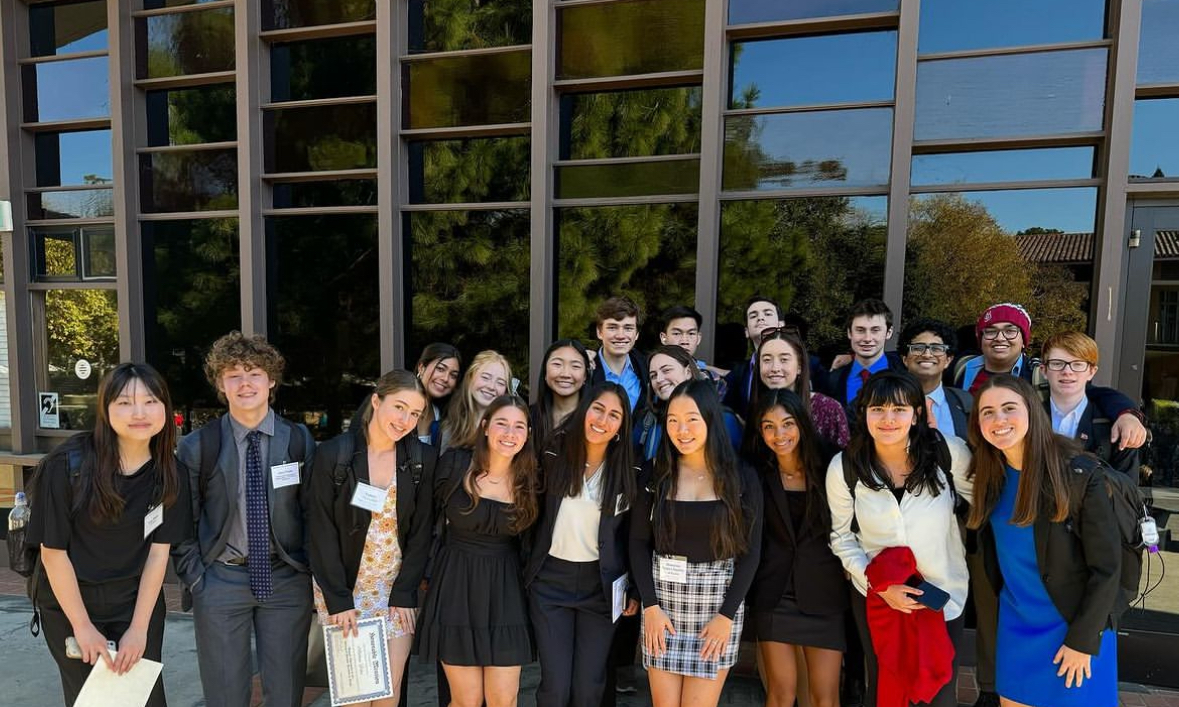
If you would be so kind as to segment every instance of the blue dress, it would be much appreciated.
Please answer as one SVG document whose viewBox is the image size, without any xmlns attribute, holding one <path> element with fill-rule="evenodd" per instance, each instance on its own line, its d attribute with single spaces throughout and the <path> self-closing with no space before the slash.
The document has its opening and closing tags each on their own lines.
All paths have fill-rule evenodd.
<svg viewBox="0 0 1179 707">
<path fill-rule="evenodd" d="M 1114 707 L 1118 706 L 1116 631 L 1107 630 L 1103 632 L 1099 654 L 1091 658 L 1092 679 L 1085 679 L 1081 687 L 1065 688 L 1065 678 L 1056 676 L 1058 667 L 1052 661 L 1064 640 L 1068 626 L 1053 603 L 1041 579 L 1037 561 L 1033 526 L 1019 527 L 1010 523 L 1019 481 L 1019 472 L 1008 465 L 1006 469 L 1006 480 L 997 506 L 991 516 L 990 522 L 994 533 L 1004 585 L 1000 593 L 996 657 L 997 692 L 1003 697 L 1034 707 Z"/>
</svg>

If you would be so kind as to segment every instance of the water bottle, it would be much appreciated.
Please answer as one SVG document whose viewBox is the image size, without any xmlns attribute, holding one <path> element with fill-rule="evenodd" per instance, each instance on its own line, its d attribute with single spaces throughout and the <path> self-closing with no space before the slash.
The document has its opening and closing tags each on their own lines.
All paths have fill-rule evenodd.
<svg viewBox="0 0 1179 707">
<path fill-rule="evenodd" d="M 34 555 L 26 550 L 25 544 L 27 528 L 31 513 L 25 493 L 17 492 L 15 496 L 15 505 L 8 517 L 7 547 L 8 551 L 10 568 L 22 576 L 29 576 L 33 573 Z"/>
<path fill-rule="evenodd" d="M 15 496 L 15 505 L 8 517 L 8 528 L 9 532 L 17 530 L 24 529 L 27 525 L 30 517 L 31 511 L 28 505 L 26 496 L 24 492 L 17 492 Z"/>
</svg>

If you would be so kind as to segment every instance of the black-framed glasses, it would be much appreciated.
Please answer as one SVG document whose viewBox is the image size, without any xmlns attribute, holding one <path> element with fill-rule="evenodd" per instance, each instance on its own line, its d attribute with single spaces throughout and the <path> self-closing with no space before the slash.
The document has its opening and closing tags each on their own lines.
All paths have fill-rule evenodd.
<svg viewBox="0 0 1179 707">
<path fill-rule="evenodd" d="M 1065 370 L 1066 366 L 1074 372 L 1081 373 L 1088 371 L 1091 366 L 1089 362 L 1081 360 L 1068 361 L 1061 359 L 1048 359 L 1043 364 L 1050 370 L 1057 372 Z"/>
<path fill-rule="evenodd" d="M 910 355 L 924 355 L 927 353 L 935 357 L 943 357 L 948 354 L 950 347 L 945 344 L 936 344 L 914 343 L 907 346 Z"/>
<path fill-rule="evenodd" d="M 1001 334 L 1004 339 L 1010 341 L 1014 340 L 1022 333 L 1018 327 L 999 328 L 993 327 L 988 327 L 983 329 L 982 334 L 982 338 L 986 340 L 996 340 Z"/>
</svg>

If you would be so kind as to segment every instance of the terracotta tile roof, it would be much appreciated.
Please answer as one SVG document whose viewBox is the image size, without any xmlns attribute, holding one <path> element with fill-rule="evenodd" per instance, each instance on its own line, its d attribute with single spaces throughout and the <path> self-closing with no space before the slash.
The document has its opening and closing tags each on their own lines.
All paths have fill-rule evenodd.
<svg viewBox="0 0 1179 707">
<path fill-rule="evenodd" d="M 1024 259 L 1032 262 L 1065 264 L 1091 262 L 1094 257 L 1093 233 L 1041 233 L 1039 234 L 1023 234 L 1014 236 L 1021 255 Z M 1161 230 L 1156 232 L 1155 243 L 1155 258 L 1179 258 L 1179 230 Z"/>
</svg>

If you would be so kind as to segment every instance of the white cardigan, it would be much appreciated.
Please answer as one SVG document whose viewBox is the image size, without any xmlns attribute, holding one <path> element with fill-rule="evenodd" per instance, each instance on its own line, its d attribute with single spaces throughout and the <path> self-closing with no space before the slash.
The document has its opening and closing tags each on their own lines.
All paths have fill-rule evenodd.
<svg viewBox="0 0 1179 707">
<path fill-rule="evenodd" d="M 969 582 L 964 546 L 950 494 L 944 491 L 935 497 L 924 490 L 916 495 L 906 491 L 899 505 L 890 489 L 873 490 L 857 482 L 854 513 L 859 525 L 859 534 L 852 533 L 853 502 L 843 473 L 841 452 L 830 462 L 826 479 L 826 489 L 832 517 L 831 547 L 849 574 L 856 589 L 863 595 L 867 596 L 868 584 L 865 572 L 870 560 L 887 547 L 908 546 L 915 556 L 918 571 L 926 580 L 949 593 L 950 598 L 944 610 L 946 621 L 961 616 L 967 598 Z M 966 476 L 972 454 L 958 437 L 946 436 L 952 459 L 951 469 L 955 490 L 969 503 L 973 497 L 973 484 Z M 944 469 L 941 478 L 944 485 Z"/>
</svg>

